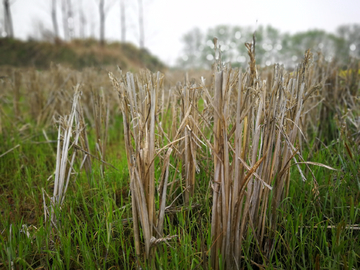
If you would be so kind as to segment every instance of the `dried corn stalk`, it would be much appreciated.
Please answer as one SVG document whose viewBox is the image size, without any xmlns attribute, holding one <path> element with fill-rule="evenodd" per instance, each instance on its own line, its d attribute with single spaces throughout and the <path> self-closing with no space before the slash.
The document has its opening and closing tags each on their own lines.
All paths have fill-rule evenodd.
<svg viewBox="0 0 360 270">
<path fill-rule="evenodd" d="M 163 78 L 159 72 L 154 77 L 148 72 L 142 72 L 135 82 L 134 76 L 130 73 L 117 79 L 110 73 L 110 78 L 116 91 L 118 91 L 123 118 L 125 143 L 130 179 L 130 188 L 132 196 L 132 210 L 134 230 L 134 238 L 137 257 L 141 257 L 140 224 L 141 224 L 145 247 L 145 253 L 146 259 L 152 259 L 151 252 L 153 246 L 157 243 L 161 243 L 163 235 L 163 227 L 165 211 L 170 158 L 172 148 L 168 148 L 167 152 L 163 161 L 163 166 L 161 176 L 159 182 L 158 192 L 160 201 L 159 205 L 158 214 L 156 214 L 155 203 L 155 159 L 157 155 L 155 142 L 157 104 L 157 100 Z"/>
<path fill-rule="evenodd" d="M 239 268 L 241 263 L 242 242 L 251 228 L 258 246 L 263 254 L 268 254 L 273 247 L 271 243 L 272 231 L 276 231 L 277 211 L 280 202 L 286 195 L 290 177 L 289 163 L 299 153 L 295 146 L 299 131 L 303 109 L 304 95 L 312 85 L 306 85 L 304 79 L 307 74 L 308 62 L 299 67 L 299 77 L 284 81 L 284 70 L 277 66 L 272 79 L 273 85 L 267 88 L 266 81 L 260 81 L 256 71 L 253 44 L 247 44 L 250 57 L 250 67 L 245 74 L 232 70 L 229 66 L 223 66 L 219 63 L 214 75 L 215 79 L 213 100 L 212 101 L 214 125 L 213 131 L 214 135 L 213 151 L 214 167 L 212 218 L 211 225 L 211 235 L 213 243 L 211 250 L 211 264 L 214 269 L 230 269 Z M 219 255 L 223 258 L 220 264 Z"/>
<path fill-rule="evenodd" d="M 76 85 L 71 112 L 69 116 L 61 117 L 58 122 L 59 122 L 57 145 L 56 163 L 54 187 L 53 195 L 50 199 L 50 208 L 51 224 L 57 228 L 59 225 L 56 213 L 60 208 L 64 201 L 71 176 L 74 171 L 73 167 L 77 151 L 74 149 L 70 158 L 69 157 L 69 152 L 73 145 L 78 143 L 81 131 L 79 121 L 75 121 L 78 113 L 80 94 L 81 96 L 80 85 Z M 45 220 L 48 207 L 46 205 L 44 199 Z M 74 136 L 73 142 L 71 142 L 71 137 Z"/>
</svg>

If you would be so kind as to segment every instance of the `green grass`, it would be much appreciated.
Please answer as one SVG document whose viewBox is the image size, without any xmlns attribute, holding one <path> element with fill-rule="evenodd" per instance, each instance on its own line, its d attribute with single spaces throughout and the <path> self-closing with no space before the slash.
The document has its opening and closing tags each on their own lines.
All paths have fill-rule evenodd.
<svg viewBox="0 0 360 270">
<path fill-rule="evenodd" d="M 135 265 L 135 252 L 133 240 L 129 191 L 129 180 L 125 155 L 122 144 L 121 119 L 117 118 L 109 131 L 109 152 L 107 161 L 115 166 L 118 170 L 106 167 L 105 178 L 100 178 L 99 163 L 95 161 L 93 175 L 96 184 L 93 188 L 89 188 L 85 172 L 80 172 L 75 182 L 72 181 L 60 214 L 60 222 L 59 233 L 50 228 L 48 223 L 44 222 L 42 194 L 42 187 L 50 195 L 52 191 L 52 182 L 47 180 L 55 168 L 55 144 L 42 144 L 22 143 L 19 137 L 2 142 L 1 151 L 14 144 L 21 143 L 21 146 L 0 159 L 1 190 L 0 203 L 2 218 L 0 222 L 0 255 L 1 267 L 11 269 L 10 261 L 17 267 L 28 269 L 47 267 L 55 269 L 133 269 Z M 314 186 L 311 174 L 307 172 L 307 181 L 303 182 L 295 166 L 292 167 L 289 197 L 282 202 L 283 206 L 278 221 L 277 231 L 273 233 L 273 239 L 269 239 L 270 256 L 262 262 L 267 269 L 358 269 L 360 259 L 360 231 L 347 228 L 348 224 L 360 224 L 360 196 L 358 184 L 351 168 L 359 168 L 359 162 L 351 159 L 348 155 L 343 142 L 339 141 L 326 148 L 320 148 L 314 155 L 312 161 L 330 165 L 340 170 L 336 172 L 319 167 L 311 166 L 319 186 L 319 196 L 315 198 L 313 190 Z M 165 222 L 165 235 L 178 235 L 175 239 L 156 247 L 155 262 L 157 269 L 202 269 L 209 267 L 208 252 L 211 246 L 210 231 L 211 197 L 206 196 L 208 176 L 204 169 L 208 164 L 202 164 L 201 173 L 197 175 L 198 185 L 192 202 L 193 208 L 181 207 L 177 213 L 168 213 Z M 250 231 L 244 242 L 244 267 L 256 267 L 253 262 L 261 262 L 261 255 Z M 28 225 L 30 238 L 21 231 L 23 225 Z M 41 135 L 33 133 L 37 141 L 45 140 Z M 89 141 L 94 141 L 94 134 L 90 133 Z"/>
<path fill-rule="evenodd" d="M 14 119 L 11 98 L 1 100 L 2 109 L 1 122 L 3 132 L 0 136 L 0 155 L 16 145 L 21 145 L 0 159 L 0 268 L 12 269 L 12 263 L 16 269 L 136 269 L 136 263 L 129 183 L 122 117 L 115 113 L 110 118 L 106 161 L 115 167 L 105 166 L 105 175 L 101 177 L 100 162 L 94 159 L 92 177 L 94 185 L 90 186 L 85 171 L 80 171 L 81 154 L 74 168 L 78 175 L 71 178 L 66 198 L 61 210 L 56 210 L 59 218 L 58 231 L 45 222 L 44 217 L 42 190 L 51 196 L 53 191 L 53 180 L 50 176 L 54 175 L 56 156 L 56 143 L 36 143 L 46 141 L 42 131 L 43 127 L 51 140 L 57 140 L 56 127 L 37 125 L 28 112 L 23 114 L 22 119 Z M 328 165 L 338 170 L 334 171 L 309 164 L 313 175 L 305 165 L 300 165 L 308 181 L 303 181 L 296 166 L 291 166 L 289 196 L 282 201 L 277 220 L 276 231 L 270 231 L 269 217 L 266 225 L 269 230 L 264 247 L 259 247 L 255 240 L 254 231 L 249 230 L 243 242 L 242 269 L 300 269 L 360 269 L 360 229 L 348 226 L 360 224 L 360 210 L 359 151 L 356 144 L 335 128 L 337 124 L 333 121 L 328 124 L 337 137 L 326 145 L 316 143 L 315 134 L 309 134 L 310 145 L 302 153 L 305 160 L 311 155 L 311 161 Z M 212 246 L 211 231 L 212 192 L 209 181 L 213 174 L 213 166 L 210 151 L 204 147 L 202 153 L 205 157 L 198 158 L 200 171 L 196 176 L 195 194 L 189 206 L 184 206 L 184 199 L 181 195 L 185 180 L 182 176 L 182 163 L 175 179 L 182 185 L 174 185 L 173 195 L 168 193 L 167 206 L 179 195 L 173 206 L 175 211 L 167 212 L 165 218 L 164 235 L 178 237 L 156 246 L 153 263 L 148 262 L 142 257 L 138 260 L 144 269 L 210 269 L 209 252 Z M 91 152 L 96 154 L 94 129 L 89 121 L 87 128 Z M 155 164 L 155 179 L 159 178 L 162 169 L 157 158 Z M 165 120 L 171 115 L 165 112 L 163 128 L 169 130 L 172 124 Z M 169 183 L 173 179 L 175 172 L 174 168 L 170 168 Z M 199 99 L 199 111 L 204 111 L 204 102 Z M 27 104 L 22 100 L 24 113 L 28 111 Z M 268 257 L 261 253 L 263 249 L 269 249 Z M 313 174 L 318 184 L 316 192 Z M 176 167 L 178 161 L 169 162 Z M 203 133 L 212 133 L 210 128 Z M 271 204 L 267 213 L 271 215 Z"/>
</svg>

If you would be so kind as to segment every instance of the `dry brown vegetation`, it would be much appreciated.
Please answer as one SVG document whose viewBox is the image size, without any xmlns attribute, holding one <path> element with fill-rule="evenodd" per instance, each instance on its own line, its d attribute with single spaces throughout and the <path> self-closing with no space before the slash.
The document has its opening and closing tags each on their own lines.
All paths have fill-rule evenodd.
<svg viewBox="0 0 360 270">
<path fill-rule="evenodd" d="M 68 211 L 62 207 L 69 183 L 77 181 L 83 169 L 90 188 L 96 187 L 113 167 L 108 157 L 125 150 L 126 155 L 117 156 L 127 160 L 128 176 L 126 182 L 131 193 L 131 213 L 124 224 L 132 224 L 131 239 L 134 243 L 137 266 L 157 267 L 156 254 L 163 254 L 163 245 L 173 245 L 181 235 L 175 234 L 176 223 L 171 216 L 182 211 L 191 212 L 205 201 L 211 209 L 208 214 L 211 241 L 202 253 L 201 267 L 205 268 L 209 265 L 214 269 L 243 269 L 248 259 L 253 266 L 262 267 L 273 264 L 270 259 L 276 248 L 275 240 L 280 231 L 279 226 L 285 206 L 281 203 L 288 198 L 295 166 L 301 181 L 311 182 L 311 192 L 308 196 L 314 199 L 314 207 L 321 207 L 321 190 L 314 169 L 319 166 L 336 171 L 333 167 L 312 159 L 324 143 L 329 144 L 339 138 L 354 165 L 352 175 L 356 176 L 359 148 L 359 101 L 357 95 L 359 87 L 359 65 L 355 61 L 349 71 L 340 71 L 335 64 L 323 61 L 320 55 L 315 63 L 309 50 L 302 61 L 292 73 L 277 64 L 271 69 L 259 71 L 256 66 L 253 44 L 247 44 L 250 61 L 247 70 L 232 69 L 230 65 L 222 63 L 220 51 L 215 52 L 217 59 L 209 79 L 199 78 L 191 79 L 187 73 L 176 85 L 163 74 L 144 70 L 135 75 L 118 70 L 96 72 L 93 68 L 79 72 L 56 66 L 46 71 L 8 69 L 2 76 L 2 103 L 7 106 L 0 107 L 0 132 L 8 146 L 15 131 L 23 142 L 33 141 L 29 130 L 42 131 L 48 143 L 46 129 L 57 119 L 57 152 L 50 158 L 56 160 L 55 166 L 49 170 L 55 170 L 52 199 L 43 194 L 45 219 L 50 216 L 54 237 L 61 232 L 60 212 Z M 112 208 L 106 205 L 106 223 L 107 230 L 105 263 L 108 256 L 114 222 L 110 220 Z M 250 244 L 255 251 L 252 258 L 245 257 L 244 251 Z M 114 120 L 121 115 L 123 127 L 114 129 Z M 335 116 L 336 128 L 329 126 Z M 94 142 L 87 136 L 93 131 Z"/>
<path fill-rule="evenodd" d="M 209 89 L 204 80 L 197 84 L 190 84 L 187 78 L 184 84 L 177 87 L 177 92 L 171 89 L 165 94 L 162 85 L 162 76 L 158 74 L 142 73 L 134 80 L 133 74 L 121 75 L 118 80 L 110 73 L 114 87 L 119 93 L 123 114 L 125 138 L 133 199 L 133 208 L 135 243 L 140 256 L 138 218 L 139 216 L 144 233 L 146 257 L 149 258 L 152 237 L 162 238 L 163 218 L 165 208 L 166 186 L 168 182 L 169 156 L 173 152 L 173 168 L 179 168 L 178 164 L 182 164 L 182 172 L 184 199 L 185 206 L 189 203 L 196 185 L 196 169 L 200 171 L 198 157 L 205 148 L 212 154 L 214 167 L 210 179 L 212 191 L 211 252 L 211 264 L 214 269 L 233 269 L 241 267 L 242 243 L 249 229 L 253 231 L 256 243 L 264 256 L 268 256 L 274 247 L 271 240 L 277 228 L 277 215 L 280 202 L 288 196 L 290 181 L 290 166 L 296 164 L 304 181 L 306 181 L 305 174 L 298 164 L 306 164 L 306 169 L 311 172 L 310 165 L 322 166 L 334 171 L 334 169 L 323 164 L 306 161 L 301 155 L 303 148 L 309 147 L 309 137 L 306 132 L 321 132 L 324 125 L 315 127 L 310 124 L 328 120 L 328 111 L 333 112 L 334 101 L 329 100 L 332 94 L 337 95 L 340 87 L 338 82 L 324 93 L 325 86 L 336 71 L 329 66 L 325 66 L 320 62 L 312 64 L 312 54 L 307 51 L 301 64 L 291 74 L 286 72 L 283 67 L 277 66 L 267 76 L 268 81 L 262 80 L 256 69 L 253 45 L 248 43 L 250 61 L 249 69 L 245 72 L 231 69 L 230 65 L 222 66 L 220 57 L 214 68 L 213 83 Z M 158 182 L 159 210 L 159 218 L 155 219 L 154 200 L 156 182 L 154 178 L 154 160 L 157 155 L 161 156 L 161 163 L 164 167 Z M 312 173 L 313 195 L 318 196 L 318 182 Z M 332 103 L 320 110 L 316 107 L 324 100 Z M 171 119 L 172 126 L 168 126 L 167 132 L 162 129 L 165 121 Z M 204 103 L 203 111 L 199 111 L 198 105 L 200 98 Z M 163 117 L 170 105 L 170 119 Z M 354 95 L 350 93 L 346 97 L 353 101 Z M 219 255 L 224 258 L 219 266 Z"/>
<path fill-rule="evenodd" d="M 148 68 L 154 70 L 159 70 L 163 71 L 167 68 L 160 60 L 145 49 L 140 49 L 130 43 L 121 43 L 117 42 L 111 43 L 107 43 L 103 46 L 99 45 L 98 41 L 93 39 L 77 40 L 73 40 L 70 42 L 58 42 L 54 44 L 49 42 L 41 41 L 29 41 L 25 42 L 18 40 L 0 38 L 0 66 L 7 66 L 23 68 L 26 67 L 34 67 L 38 69 L 49 69 L 51 63 L 57 63 L 76 69 L 83 69 L 89 67 L 97 67 L 95 68 L 119 66 L 124 69 L 131 70 L 142 68 Z"/>
</svg>

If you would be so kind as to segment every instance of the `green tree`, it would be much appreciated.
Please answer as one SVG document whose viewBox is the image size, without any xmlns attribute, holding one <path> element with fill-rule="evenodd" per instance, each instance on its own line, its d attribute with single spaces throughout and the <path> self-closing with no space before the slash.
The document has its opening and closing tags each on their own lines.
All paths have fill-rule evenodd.
<svg viewBox="0 0 360 270">
<path fill-rule="evenodd" d="M 349 56 L 359 58 L 360 56 L 360 25 L 358 24 L 354 24 L 350 25 L 343 25 L 338 27 L 336 32 L 337 34 L 341 39 L 341 48 L 342 48 L 346 51 Z"/>
<path fill-rule="evenodd" d="M 199 68 L 203 67 L 204 63 L 201 60 L 201 54 L 204 48 L 204 41 L 203 34 L 199 28 L 195 28 L 193 29 L 183 36 L 182 41 L 184 43 L 183 54 L 177 61 L 177 64 L 183 68 Z"/>
<path fill-rule="evenodd" d="M 283 64 L 288 68 L 293 68 L 302 58 L 306 50 L 310 49 L 314 52 L 321 52 L 327 62 L 335 59 L 339 62 L 346 63 L 350 56 L 356 57 L 360 57 L 360 25 L 342 26 L 338 28 L 336 35 L 320 30 L 311 30 L 294 34 L 282 33 L 277 29 L 271 26 L 260 26 L 256 29 L 249 27 L 221 25 L 208 29 L 204 36 L 198 28 L 192 30 L 183 37 L 184 48 L 182 58 L 179 58 L 178 65 L 183 68 L 209 68 L 212 64 L 214 60 L 214 49 L 213 38 L 217 37 L 221 49 L 223 62 L 231 62 L 233 66 L 241 66 L 245 67 L 248 61 L 247 49 L 243 44 L 253 41 L 253 36 L 255 33 L 256 47 L 256 64 L 263 66 L 268 66 L 277 63 Z"/>
</svg>

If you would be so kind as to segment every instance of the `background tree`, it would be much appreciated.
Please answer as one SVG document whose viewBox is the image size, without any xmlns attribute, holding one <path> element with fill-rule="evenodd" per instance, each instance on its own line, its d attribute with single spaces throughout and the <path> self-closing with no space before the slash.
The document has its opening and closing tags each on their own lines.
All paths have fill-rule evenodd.
<svg viewBox="0 0 360 270">
<path fill-rule="evenodd" d="M 255 32 L 256 40 L 256 64 L 263 66 L 269 66 L 276 63 L 284 64 L 288 68 L 293 68 L 300 60 L 303 57 L 305 50 L 310 49 L 314 52 L 321 52 L 327 62 L 335 60 L 343 63 L 347 62 L 350 56 L 355 57 L 360 57 L 360 25 L 343 26 L 338 28 L 337 34 L 333 34 L 320 30 L 311 30 L 294 34 L 282 33 L 276 28 L 269 26 L 264 27 L 260 25 L 257 29 L 250 27 L 231 26 L 225 25 L 220 25 L 209 29 L 204 35 L 199 29 L 193 29 L 184 35 L 182 40 L 183 44 L 183 55 L 177 61 L 178 66 L 184 68 L 209 68 L 213 62 L 214 58 L 213 41 L 214 36 L 218 38 L 218 43 L 221 47 L 223 62 L 231 62 L 233 66 L 245 66 L 248 59 L 246 47 L 244 46 L 245 42 L 252 42 L 252 37 Z"/>
<path fill-rule="evenodd" d="M 120 0 L 120 10 L 121 26 L 120 24 L 121 30 L 121 41 L 124 42 L 125 42 L 126 38 L 126 19 L 125 4 L 125 0 Z"/>
<path fill-rule="evenodd" d="M 69 37 L 70 40 L 74 38 L 74 30 L 75 26 L 74 19 L 74 14 L 73 9 L 72 0 L 67 0 L 67 25 L 68 29 Z"/>
<path fill-rule="evenodd" d="M 105 6 L 105 0 L 100 0 L 99 2 L 99 6 L 100 24 L 100 44 L 103 46 L 105 43 L 105 9 L 104 4 Z"/>
<path fill-rule="evenodd" d="M 99 0 L 99 6 L 100 24 L 100 44 L 103 46 L 105 43 L 105 28 L 106 16 L 108 13 L 108 12 L 112 6 L 115 2 L 115 0 L 111 1 L 106 7 L 106 1 L 104 0 Z"/>
<path fill-rule="evenodd" d="M 341 39 L 338 45 L 342 47 L 347 52 L 349 56 L 359 58 L 360 56 L 360 25 L 358 24 L 354 24 L 350 25 L 343 25 L 338 27 L 336 31 L 337 34 Z"/>
<path fill-rule="evenodd" d="M 206 34 L 206 46 L 200 51 L 202 52 L 201 57 L 201 61 L 204 62 L 212 63 L 214 58 L 213 53 L 213 49 L 214 47 L 213 42 L 213 38 L 216 37 L 218 38 L 218 43 L 220 46 L 222 53 L 222 58 L 225 62 L 234 60 L 233 57 L 233 49 L 234 47 L 232 41 L 233 41 L 232 36 L 232 27 L 224 25 L 220 25 L 215 27 L 208 30 Z"/>
<path fill-rule="evenodd" d="M 283 47 L 281 43 L 283 36 L 278 29 L 271 26 L 264 27 L 260 25 L 255 32 L 256 42 L 256 59 L 257 63 L 268 66 L 278 62 L 282 62 L 281 56 L 283 51 L 282 52 Z"/>
<path fill-rule="evenodd" d="M 203 42 L 204 38 L 203 39 L 203 34 L 199 28 L 195 28 L 193 29 L 183 36 L 182 40 L 184 44 L 183 55 L 182 57 L 178 59 L 178 64 L 186 68 L 192 67 L 193 68 L 198 68 L 202 67 L 203 63 L 200 59 L 202 52 L 204 48 Z"/>
<path fill-rule="evenodd" d="M 12 38 L 14 37 L 13 25 L 11 13 L 10 6 L 11 4 L 9 0 L 3 0 L 4 14 L 4 29 L 7 37 Z"/>
<path fill-rule="evenodd" d="M 79 2 L 79 35 L 81 39 L 84 39 L 86 34 L 85 31 L 86 24 L 87 22 L 83 7 L 83 1 L 81 0 Z"/>
<path fill-rule="evenodd" d="M 145 44 L 144 27 L 144 23 L 143 6 L 143 2 L 142 0 L 138 0 L 139 16 L 139 42 L 140 48 L 144 48 Z"/>
<path fill-rule="evenodd" d="M 64 38 L 65 40 L 69 40 L 69 33 L 68 18 L 68 14 L 67 10 L 68 8 L 68 4 L 67 0 L 62 0 L 61 4 L 62 10 L 63 29 L 64 33 Z"/>
<path fill-rule="evenodd" d="M 2 38 L 5 34 L 4 23 L 3 18 L 4 20 L 3 16 L 1 16 L 2 15 L 4 14 L 1 9 L 0 10 L 0 38 Z M 2 7 L 0 4 L 0 8 L 1 8 Z"/>
<path fill-rule="evenodd" d="M 52 0 L 51 10 L 52 24 L 53 22 L 54 34 L 55 38 L 58 38 L 59 36 L 59 32 L 57 18 L 57 14 L 56 10 L 57 12 L 56 5 L 56 0 Z"/>
<path fill-rule="evenodd" d="M 294 62 L 301 58 L 304 53 L 307 49 L 311 49 L 314 52 L 321 52 L 325 57 L 327 61 L 331 61 L 336 54 L 336 38 L 333 34 L 329 34 L 322 30 L 312 30 L 308 31 L 295 34 L 291 37 L 292 44 L 293 52 L 293 56 Z"/>
</svg>

